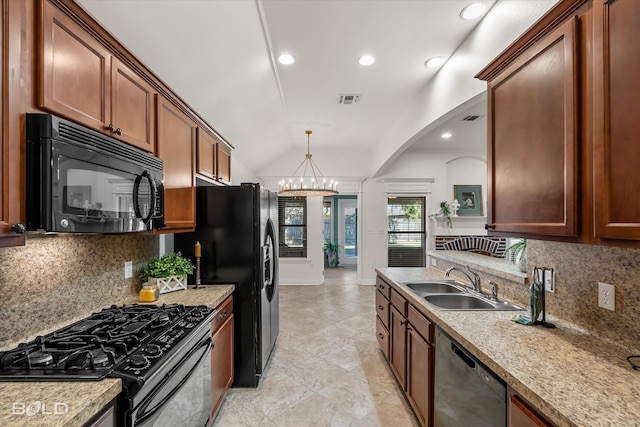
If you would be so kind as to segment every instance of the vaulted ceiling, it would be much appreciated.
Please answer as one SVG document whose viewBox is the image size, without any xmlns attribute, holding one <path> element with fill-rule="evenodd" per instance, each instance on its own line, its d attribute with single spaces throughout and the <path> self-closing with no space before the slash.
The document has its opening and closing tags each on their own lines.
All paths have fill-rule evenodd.
<svg viewBox="0 0 640 427">
<path fill-rule="evenodd" d="M 280 156 L 293 150 L 303 151 L 306 146 L 305 129 L 313 129 L 312 148 L 319 147 L 325 150 L 371 150 L 378 146 L 420 92 L 437 73 L 439 68 L 425 68 L 424 61 L 435 56 L 449 58 L 482 19 L 462 20 L 459 13 L 471 0 L 79 0 L 77 1 L 174 90 L 235 147 L 234 158 L 256 173 Z M 283 66 L 276 59 L 282 52 L 295 56 L 295 63 Z M 339 104 L 339 96 L 359 95 L 359 101 L 348 105 Z M 357 60 L 367 53 L 377 60 L 370 66 L 361 66 Z M 525 6 L 534 0 L 508 0 Z M 496 0 L 485 0 L 489 10 Z M 545 9 L 553 2 L 541 1 Z"/>
</svg>

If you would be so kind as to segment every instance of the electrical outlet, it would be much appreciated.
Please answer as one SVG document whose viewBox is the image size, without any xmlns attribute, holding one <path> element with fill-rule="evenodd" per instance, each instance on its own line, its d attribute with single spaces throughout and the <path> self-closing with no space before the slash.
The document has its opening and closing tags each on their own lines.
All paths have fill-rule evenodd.
<svg viewBox="0 0 640 427">
<path fill-rule="evenodd" d="M 431 258 L 430 261 L 432 267 L 437 267 L 437 259 L 435 258 Z"/>
<path fill-rule="evenodd" d="M 127 279 L 133 277 L 133 272 L 132 261 L 126 261 L 124 265 L 124 271 L 125 279 Z"/>
<path fill-rule="evenodd" d="M 615 286 L 610 284 L 602 283 L 598 282 L 598 303 L 600 307 L 610 310 L 615 311 Z"/>
<path fill-rule="evenodd" d="M 544 279 L 545 291 L 553 293 L 555 293 L 555 278 L 556 274 L 553 270 L 549 269 L 548 270 L 544 270 Z"/>
</svg>

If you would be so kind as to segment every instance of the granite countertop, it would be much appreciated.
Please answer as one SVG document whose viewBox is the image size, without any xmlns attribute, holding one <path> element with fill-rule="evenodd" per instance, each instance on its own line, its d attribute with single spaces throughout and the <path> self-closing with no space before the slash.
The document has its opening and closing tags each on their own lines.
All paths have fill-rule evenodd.
<svg viewBox="0 0 640 427">
<path fill-rule="evenodd" d="M 81 426 L 89 420 L 122 391 L 121 379 L 105 379 L 101 381 L 13 382 L 0 382 L 0 426 L 4 427 L 17 426 L 60 427 L 72 427 Z M 218 305 L 234 291 L 234 285 L 215 285 L 197 289 L 190 289 L 163 294 L 153 305 L 177 303 L 187 305 L 205 305 L 213 307 Z M 139 302 L 133 295 L 130 300 L 117 302 L 119 304 L 127 304 Z M 58 329 L 57 325 L 52 330 Z"/>
<path fill-rule="evenodd" d="M 640 426 L 640 408 L 637 404 L 640 397 L 640 372 L 632 370 L 627 362 L 625 349 L 556 318 L 547 319 L 557 325 L 555 329 L 521 325 L 510 320 L 514 312 L 446 311 L 433 308 L 400 282 L 412 280 L 445 278 L 443 273 L 436 270 L 420 268 L 384 268 L 376 270 L 378 274 L 395 283 L 400 293 L 410 302 L 460 343 L 552 421 L 560 426 L 582 426 L 586 427 L 613 426 L 627 427 Z"/>
</svg>

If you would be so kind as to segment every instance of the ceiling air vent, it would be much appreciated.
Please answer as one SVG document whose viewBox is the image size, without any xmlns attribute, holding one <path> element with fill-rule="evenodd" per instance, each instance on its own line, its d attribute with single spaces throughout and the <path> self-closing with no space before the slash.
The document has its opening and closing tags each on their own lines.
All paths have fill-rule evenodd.
<svg viewBox="0 0 640 427">
<path fill-rule="evenodd" d="M 359 102 L 360 98 L 360 95 L 348 94 L 342 94 L 344 95 L 339 95 L 339 104 L 350 105 L 348 104 L 353 104 Z"/>
<path fill-rule="evenodd" d="M 469 115 L 462 118 L 462 121 L 474 121 L 484 116 L 478 115 Z"/>
</svg>

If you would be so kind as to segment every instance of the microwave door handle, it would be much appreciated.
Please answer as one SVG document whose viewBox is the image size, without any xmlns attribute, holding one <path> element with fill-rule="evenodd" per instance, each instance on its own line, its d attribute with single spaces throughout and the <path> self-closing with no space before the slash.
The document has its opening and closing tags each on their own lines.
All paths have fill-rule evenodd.
<svg viewBox="0 0 640 427">
<path fill-rule="evenodd" d="M 137 218 L 141 219 L 146 226 L 151 219 L 153 215 L 155 210 L 156 198 L 156 190 L 154 182 L 151 176 L 147 170 L 144 170 L 141 175 L 137 176 L 134 183 L 133 194 L 133 198 L 134 210 Z M 149 212 L 147 216 L 143 217 L 140 210 L 139 201 L 139 189 L 141 182 L 144 177 L 149 181 L 149 183 L 151 190 L 151 200 Z"/>
</svg>

